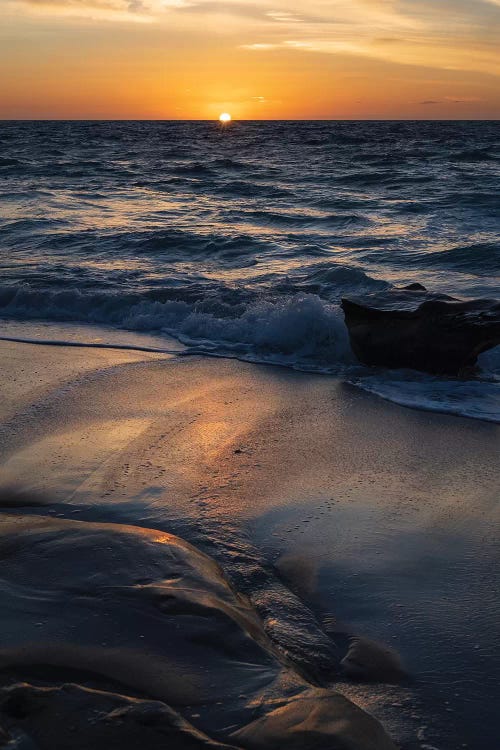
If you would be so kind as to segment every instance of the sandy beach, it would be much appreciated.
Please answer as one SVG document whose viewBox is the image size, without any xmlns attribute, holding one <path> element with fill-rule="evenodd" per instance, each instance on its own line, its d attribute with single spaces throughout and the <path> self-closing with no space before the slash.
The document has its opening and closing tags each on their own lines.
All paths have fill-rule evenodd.
<svg viewBox="0 0 500 750">
<path fill-rule="evenodd" d="M 494 531 L 498 522 L 498 424 L 401 408 L 328 377 L 222 359 L 178 356 L 125 350 L 58 347 L 2 341 L 0 345 L 2 394 L 0 435 L 2 486 L 2 699 L 0 724 L 18 747 L 163 747 L 167 736 L 175 747 L 298 748 L 421 748 L 490 750 L 494 745 L 496 671 L 494 659 L 499 612 Z"/>
</svg>

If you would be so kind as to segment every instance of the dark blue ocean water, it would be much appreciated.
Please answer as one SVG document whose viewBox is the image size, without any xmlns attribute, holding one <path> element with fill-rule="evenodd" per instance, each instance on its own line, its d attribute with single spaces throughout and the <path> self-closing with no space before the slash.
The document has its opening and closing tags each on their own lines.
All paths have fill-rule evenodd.
<svg viewBox="0 0 500 750">
<path fill-rule="evenodd" d="M 235 122 L 226 127 L 210 122 L 2 122 L 0 128 L 0 314 L 4 320 L 75 322 L 131 330 L 141 334 L 168 334 L 201 351 L 333 373 L 400 404 L 500 420 L 500 351 L 482 355 L 483 376 L 470 382 L 433 378 L 410 372 L 390 372 L 359 367 L 351 353 L 339 303 L 340 296 L 417 281 L 432 289 L 463 297 L 500 297 L 500 125 L 493 122 Z"/>
</svg>

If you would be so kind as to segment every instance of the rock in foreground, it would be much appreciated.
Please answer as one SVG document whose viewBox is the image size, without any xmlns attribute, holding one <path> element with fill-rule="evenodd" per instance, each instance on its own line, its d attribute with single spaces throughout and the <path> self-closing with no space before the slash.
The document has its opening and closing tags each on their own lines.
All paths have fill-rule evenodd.
<svg viewBox="0 0 500 750">
<path fill-rule="evenodd" d="M 40 750 L 90 750 L 123 750 L 141 748 L 148 750 L 165 750 L 170 747 L 185 750 L 238 750 L 232 746 L 214 740 L 195 728 L 170 707 L 159 701 L 138 699 L 111 692 L 86 688 L 76 684 L 67 683 L 56 686 L 45 687 L 24 683 L 17 683 L 0 690 L 0 713 L 5 735 L 4 745 L 12 741 L 12 747 L 36 748 Z M 3 738 L 0 733 L 0 747 Z"/>
<path fill-rule="evenodd" d="M 219 565 L 184 540 L 159 530 L 115 524 L 67 520 L 48 516 L 0 513 L 0 557 L 2 561 L 2 646 L 0 650 L 0 745 L 47 750 L 126 748 L 196 750 L 204 748 L 291 748 L 363 750 L 393 750 L 394 746 L 379 723 L 333 690 L 316 691 L 272 643 L 251 603 L 228 584 Z"/>
<path fill-rule="evenodd" d="M 394 368 L 410 368 L 436 374 L 458 375 L 475 365 L 479 354 L 500 344 L 500 302 L 486 299 L 463 301 L 444 295 L 429 292 L 420 284 L 413 284 L 407 287 L 369 294 L 359 298 L 342 298 L 342 305 L 353 351 L 359 360 L 367 365 Z"/>
</svg>

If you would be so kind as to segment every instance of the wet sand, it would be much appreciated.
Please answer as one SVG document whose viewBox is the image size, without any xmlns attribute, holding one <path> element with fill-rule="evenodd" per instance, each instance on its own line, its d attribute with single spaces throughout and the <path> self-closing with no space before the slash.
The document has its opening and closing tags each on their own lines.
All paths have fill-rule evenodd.
<svg viewBox="0 0 500 750">
<path fill-rule="evenodd" d="M 498 517 L 500 428 L 493 424 L 402 409 L 326 377 L 225 360 L 96 349 L 81 349 L 0 342 L 2 391 L 0 435 L 3 509 L 1 531 L 3 621 L 0 666 L 7 697 L 0 724 L 10 735 L 34 737 L 39 747 L 54 747 L 55 714 L 64 715 L 85 746 L 160 746 L 166 736 L 177 738 L 180 747 L 299 747 L 386 748 L 392 742 L 369 714 L 376 715 L 400 748 L 494 750 L 496 733 L 497 675 L 494 658 L 499 617 L 496 539 Z M 375 651 L 368 643 L 357 649 L 357 680 L 344 658 L 355 635 L 378 642 L 398 653 L 408 676 L 398 675 L 396 656 Z M 111 718 L 97 724 L 87 719 L 94 711 Z M 61 732 L 59 747 L 79 746 Z M 15 682 L 27 683 L 12 699 Z"/>
</svg>

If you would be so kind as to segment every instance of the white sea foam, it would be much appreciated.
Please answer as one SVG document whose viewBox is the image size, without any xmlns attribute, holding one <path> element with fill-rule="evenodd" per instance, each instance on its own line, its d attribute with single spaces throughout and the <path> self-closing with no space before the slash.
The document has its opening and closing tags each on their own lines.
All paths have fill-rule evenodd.
<svg viewBox="0 0 500 750">
<path fill-rule="evenodd" d="M 228 319 L 205 313 L 192 312 L 182 322 L 177 330 L 166 328 L 167 332 L 174 334 L 184 343 L 190 345 L 210 342 L 212 346 L 221 350 L 238 351 L 264 361 L 272 359 L 291 364 L 308 363 L 319 368 L 350 363 L 352 358 L 347 332 L 339 306 L 325 302 L 315 295 L 298 295 L 278 302 L 261 302 L 248 307 L 240 317 Z"/>
<path fill-rule="evenodd" d="M 476 379 L 466 379 L 443 378 L 427 375 L 408 370 L 384 371 L 353 378 L 350 382 L 366 391 L 403 406 L 437 412 L 446 413 L 500 423 L 500 346 L 481 355 L 479 359 L 481 370 Z"/>
<path fill-rule="evenodd" d="M 318 369 L 352 362 L 347 332 L 339 306 L 328 302 L 312 294 L 298 294 L 273 301 L 263 300 L 234 308 L 224 307 L 217 299 L 202 306 L 177 300 L 163 302 L 146 300 L 134 303 L 126 297 L 56 292 L 35 295 L 28 289 L 19 289 L 3 312 L 24 320 L 38 318 L 59 321 L 86 321 L 92 324 L 114 325 L 126 329 L 145 333 L 164 332 L 191 346 L 203 346 L 215 352 L 246 355 L 253 360 L 278 361 L 281 356 L 284 364 L 298 364 L 302 362 Z"/>
</svg>

